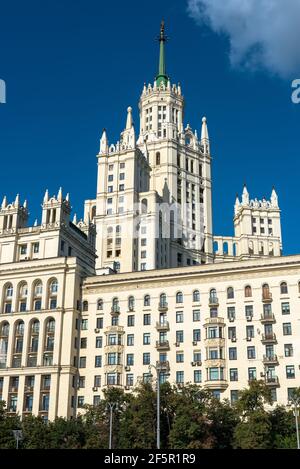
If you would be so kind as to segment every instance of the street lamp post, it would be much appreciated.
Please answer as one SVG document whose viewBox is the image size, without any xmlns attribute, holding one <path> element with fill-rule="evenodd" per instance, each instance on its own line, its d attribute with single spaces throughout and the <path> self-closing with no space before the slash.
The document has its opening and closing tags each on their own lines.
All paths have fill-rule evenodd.
<svg viewBox="0 0 300 469">
<path fill-rule="evenodd" d="M 20 442 L 23 438 L 23 435 L 22 430 L 13 430 L 13 434 L 16 441 L 16 449 L 19 449 L 19 440 Z"/>
<path fill-rule="evenodd" d="M 299 413 L 300 397 L 293 397 L 288 401 L 290 401 L 290 405 L 291 405 L 293 409 L 293 413 L 295 417 L 296 430 L 297 440 L 297 449 L 300 449 L 300 445 L 299 428 L 298 419 Z"/>
<path fill-rule="evenodd" d="M 151 368 L 153 368 L 156 370 L 157 378 L 157 385 L 156 387 L 157 395 L 157 439 L 156 437 L 157 443 L 157 449 L 160 449 L 160 375 L 163 371 L 168 373 L 169 371 L 169 362 L 162 362 L 158 361 L 155 365 L 150 364 L 149 367 L 149 371 L 151 374 Z"/>
<path fill-rule="evenodd" d="M 110 411 L 110 420 L 109 437 L 109 449 L 112 449 L 112 432 L 113 414 L 113 410 L 114 408 L 117 409 L 117 403 L 113 402 L 112 403 L 108 403 L 108 407 Z"/>
<path fill-rule="evenodd" d="M 157 394 L 157 439 L 156 437 L 157 443 L 157 449 L 160 449 L 160 376 L 161 368 L 159 365 L 157 366 L 149 364 L 149 370 L 151 374 L 151 368 L 153 368 L 156 370 L 157 378 L 157 386 L 156 388 Z"/>
</svg>

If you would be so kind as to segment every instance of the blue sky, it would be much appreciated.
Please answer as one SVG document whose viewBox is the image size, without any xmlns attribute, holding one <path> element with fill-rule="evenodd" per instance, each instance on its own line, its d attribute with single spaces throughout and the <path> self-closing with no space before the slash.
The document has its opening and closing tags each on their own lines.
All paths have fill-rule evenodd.
<svg viewBox="0 0 300 469">
<path fill-rule="evenodd" d="M 300 72 L 283 78 L 275 74 L 276 70 L 261 67 L 259 70 L 232 65 L 228 35 L 216 33 L 208 24 L 198 24 L 187 12 L 187 0 L 154 0 L 150 3 L 135 1 L 100 2 L 95 0 L 17 1 L 12 0 L 1 4 L 0 55 L 0 78 L 5 80 L 7 85 L 7 103 L 0 106 L 0 194 L 13 199 L 18 191 L 22 199 L 28 198 L 32 222 L 36 217 L 40 220 L 42 199 L 46 187 L 52 195 L 61 185 L 65 192 L 70 192 L 73 210 L 82 217 L 84 199 L 94 198 L 96 189 L 96 157 L 102 128 L 106 126 L 110 142 L 116 141 L 125 125 L 127 108 L 130 104 L 134 109 L 135 121 L 138 125 L 138 100 L 144 82 L 152 82 L 157 71 L 158 45 L 155 41 L 161 18 L 165 18 L 167 33 L 170 38 L 167 48 L 167 70 L 173 82 L 180 82 L 186 101 L 185 123 L 200 131 L 202 116 L 207 115 L 213 155 L 213 197 L 215 234 L 231 235 L 233 231 L 233 206 L 237 192 L 241 193 L 244 180 L 252 197 L 269 197 L 274 184 L 277 190 L 282 214 L 284 254 L 298 253 L 300 146 L 299 130 L 300 106 L 291 102 L 291 79 L 300 78 Z"/>
</svg>

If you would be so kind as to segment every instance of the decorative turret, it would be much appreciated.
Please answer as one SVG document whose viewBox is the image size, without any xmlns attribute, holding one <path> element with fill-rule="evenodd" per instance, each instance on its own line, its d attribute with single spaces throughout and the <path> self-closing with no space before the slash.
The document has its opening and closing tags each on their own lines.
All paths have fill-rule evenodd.
<svg viewBox="0 0 300 469">
<path fill-rule="evenodd" d="M 203 117 L 202 120 L 201 140 L 201 144 L 203 149 L 206 154 L 210 153 L 210 147 L 208 131 L 207 125 L 207 121 L 206 117 Z"/>
<path fill-rule="evenodd" d="M 121 148 L 125 146 L 125 148 L 129 148 L 133 149 L 135 148 L 136 140 L 132 114 L 132 108 L 128 106 L 127 110 L 126 129 L 122 132 L 121 137 L 121 143 L 120 141 Z"/>
<path fill-rule="evenodd" d="M 249 205 L 249 194 L 245 183 L 244 186 L 242 196 L 242 205 Z"/>
<path fill-rule="evenodd" d="M 236 198 L 234 209 L 235 214 L 237 214 L 240 206 L 240 203 L 238 194 L 237 193 Z"/>
<path fill-rule="evenodd" d="M 20 197 L 18 193 L 16 197 L 11 204 L 7 203 L 7 199 L 5 195 L 1 204 L 0 217 L 0 231 L 6 230 L 16 232 L 19 228 L 23 228 L 27 226 L 28 216 L 27 202 L 25 200 L 23 206 L 20 203 Z"/>
<path fill-rule="evenodd" d="M 63 224 L 67 226 L 69 224 L 69 220 L 71 209 L 69 200 L 63 198 L 62 188 L 60 188 L 58 192 L 57 197 L 54 194 L 50 199 L 48 191 L 47 189 L 43 200 L 42 211 L 42 228 L 56 228 Z"/>
<path fill-rule="evenodd" d="M 274 187 L 273 187 L 271 195 L 271 206 L 274 208 L 278 208 L 278 197 Z"/>
<path fill-rule="evenodd" d="M 102 138 L 101 136 L 100 143 L 100 154 L 105 155 L 109 154 L 108 153 L 108 140 L 107 136 L 106 129 L 103 129 Z"/>
</svg>

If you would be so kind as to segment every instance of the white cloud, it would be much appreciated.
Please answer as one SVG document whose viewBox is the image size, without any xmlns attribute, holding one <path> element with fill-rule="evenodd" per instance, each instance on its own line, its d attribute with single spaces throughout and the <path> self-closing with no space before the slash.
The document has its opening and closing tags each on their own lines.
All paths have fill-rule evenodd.
<svg viewBox="0 0 300 469">
<path fill-rule="evenodd" d="M 199 24 L 206 23 L 215 33 L 223 33 L 229 38 L 230 46 L 230 58 L 232 66 L 242 66 L 254 69 L 263 68 L 282 77 L 294 77 L 300 75 L 300 0 L 188 0 L 188 12 Z"/>
</svg>

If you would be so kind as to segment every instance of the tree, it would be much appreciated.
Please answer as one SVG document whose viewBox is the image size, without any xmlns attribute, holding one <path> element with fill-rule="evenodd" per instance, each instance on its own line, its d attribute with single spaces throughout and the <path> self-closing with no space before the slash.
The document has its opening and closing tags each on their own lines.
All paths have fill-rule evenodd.
<svg viewBox="0 0 300 469">
<path fill-rule="evenodd" d="M 234 433 L 234 442 L 233 444 L 234 448 L 245 449 L 267 449 L 272 447 L 271 432 L 272 427 L 268 413 L 263 410 L 255 410 L 248 416 L 246 421 L 241 421 L 236 427 Z"/>
</svg>

